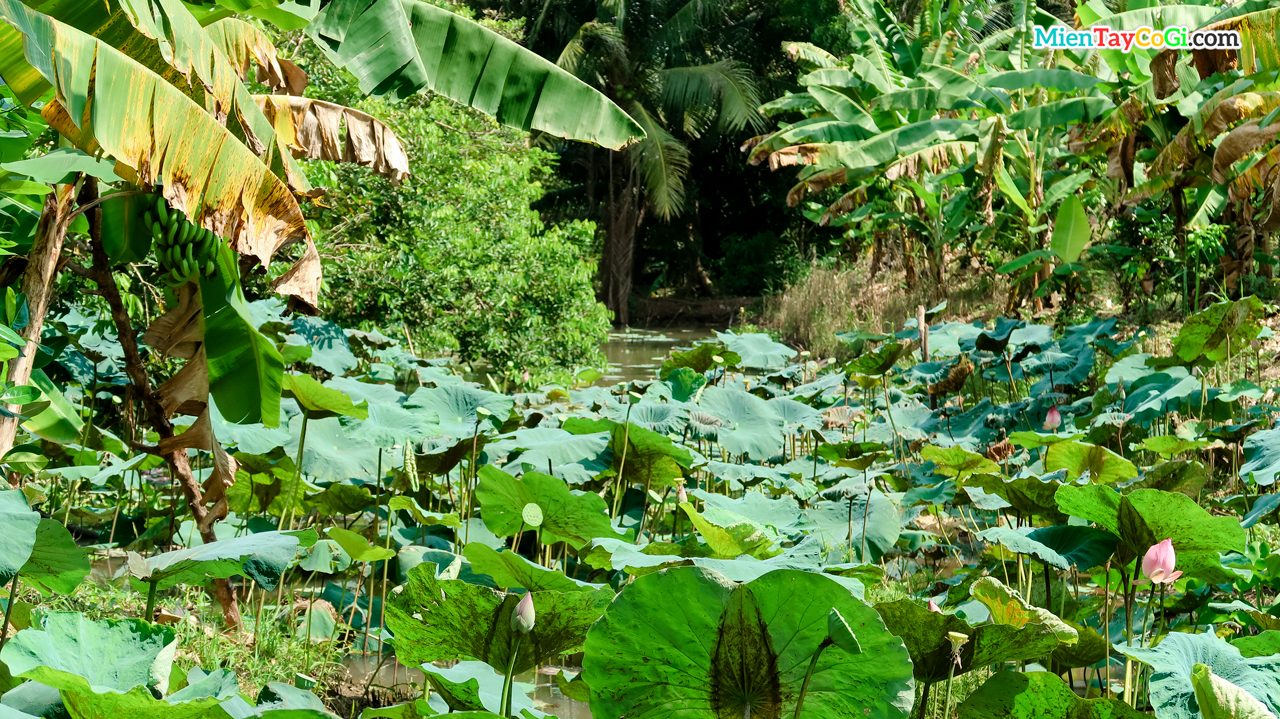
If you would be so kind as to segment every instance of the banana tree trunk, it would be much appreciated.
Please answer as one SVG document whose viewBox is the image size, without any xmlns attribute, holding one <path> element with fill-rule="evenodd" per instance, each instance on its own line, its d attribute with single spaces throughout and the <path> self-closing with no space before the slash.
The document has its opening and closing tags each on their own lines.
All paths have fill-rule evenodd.
<svg viewBox="0 0 1280 719">
<path fill-rule="evenodd" d="M 116 329 L 125 363 L 125 371 L 146 412 L 148 422 L 162 440 L 175 436 L 174 427 L 155 393 L 137 342 L 137 332 L 123 302 L 121 294 L 101 239 L 101 212 L 95 208 L 90 215 L 90 235 L 93 263 L 86 274 L 98 286 L 100 294 L 108 306 Z M 187 449 L 181 448 L 163 456 L 182 491 L 205 544 L 218 541 L 211 522 L 207 521 L 209 510 L 204 500 L 202 488 L 190 465 Z M 215 595 L 221 607 L 226 628 L 237 631 L 242 625 L 236 594 L 227 579 L 214 579 Z"/>
<path fill-rule="evenodd" d="M 1257 234 L 1254 224 L 1254 210 L 1251 197 L 1246 196 L 1235 200 L 1229 209 L 1236 228 L 1234 239 L 1227 239 L 1227 253 L 1220 258 L 1220 266 L 1223 273 L 1223 286 L 1233 297 L 1240 293 L 1241 279 L 1252 272 L 1254 246 Z"/>
<path fill-rule="evenodd" d="M 35 345 L 39 343 L 48 307 L 54 294 L 60 256 L 74 205 L 74 189 L 72 185 L 58 185 L 46 196 L 23 278 L 21 290 L 27 300 L 29 313 L 28 325 L 17 332 L 29 343 L 20 356 L 10 361 L 8 381 L 21 386 L 29 382 L 36 353 Z M 14 444 L 19 423 L 15 417 L 0 418 L 0 456 L 7 454 Z M 10 406 L 13 412 L 18 408 Z"/>
</svg>

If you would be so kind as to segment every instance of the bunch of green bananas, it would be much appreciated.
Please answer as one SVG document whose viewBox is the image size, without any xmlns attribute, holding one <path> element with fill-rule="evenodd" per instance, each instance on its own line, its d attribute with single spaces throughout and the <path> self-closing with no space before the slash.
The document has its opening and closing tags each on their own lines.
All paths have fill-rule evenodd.
<svg viewBox="0 0 1280 719">
<path fill-rule="evenodd" d="M 178 287 L 196 279 L 200 276 L 211 277 L 217 272 L 216 258 L 224 241 L 211 231 L 195 225 L 179 210 L 169 208 L 162 195 L 156 193 L 154 207 L 145 211 L 144 219 L 153 237 L 153 249 L 162 270 L 162 278 L 170 287 Z"/>
</svg>

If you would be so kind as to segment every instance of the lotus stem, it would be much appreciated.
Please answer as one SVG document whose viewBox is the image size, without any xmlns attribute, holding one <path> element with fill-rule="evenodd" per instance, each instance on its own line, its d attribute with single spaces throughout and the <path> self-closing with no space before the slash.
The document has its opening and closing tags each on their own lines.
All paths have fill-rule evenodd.
<svg viewBox="0 0 1280 719">
<path fill-rule="evenodd" d="M 830 637 L 824 639 L 815 652 L 812 657 L 801 686 L 797 700 L 796 707 L 793 715 L 794 719 L 800 719 L 805 697 L 812 675 L 814 672 L 819 659 L 825 649 L 832 644 Z"/>
<path fill-rule="evenodd" d="M 16 600 L 19 581 L 19 574 L 15 573 L 11 584 L 3 623 L 0 627 L 0 648 L 4 645 L 7 640 L 7 634 L 10 620 Z"/>
<path fill-rule="evenodd" d="M 504 717 L 511 717 L 511 711 L 513 692 L 513 687 L 514 667 L 516 663 L 522 637 L 518 634 L 511 653 L 505 677 L 504 686 L 501 698 L 501 715 Z"/>
<path fill-rule="evenodd" d="M 947 679 L 945 700 L 944 705 L 944 719 L 950 719 L 951 715 L 952 690 L 956 663 L 952 662 L 949 667 L 948 679 Z"/>
<path fill-rule="evenodd" d="M 149 584 L 148 592 L 144 614 L 145 621 L 149 622 L 153 621 L 158 584 L 158 580 L 151 580 Z"/>
<path fill-rule="evenodd" d="M 289 495 L 286 499 L 286 504 L 281 515 L 280 529 L 284 530 L 291 527 L 293 508 L 293 498 L 297 491 L 298 484 L 301 478 L 303 456 L 308 425 L 308 416 L 304 413 L 297 451 L 294 477 L 290 486 Z"/>
</svg>

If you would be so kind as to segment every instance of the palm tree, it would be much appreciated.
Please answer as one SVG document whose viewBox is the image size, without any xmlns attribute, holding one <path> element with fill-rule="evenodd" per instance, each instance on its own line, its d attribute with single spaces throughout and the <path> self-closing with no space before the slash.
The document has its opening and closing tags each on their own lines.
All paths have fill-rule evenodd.
<svg viewBox="0 0 1280 719">
<path fill-rule="evenodd" d="M 749 64 L 740 60 L 764 14 L 756 3 L 725 0 L 609 0 L 597 3 L 532 1 L 527 5 L 516 1 L 508 10 L 534 18 L 526 45 L 603 93 L 624 109 L 647 134 L 643 140 L 622 150 L 586 151 L 588 203 L 598 205 L 605 238 L 600 273 L 602 298 L 620 324 L 629 324 L 628 300 L 631 293 L 637 234 L 647 219 L 672 220 L 687 209 L 686 181 L 691 169 L 691 143 L 764 125 L 759 112 L 761 79 Z"/>
</svg>

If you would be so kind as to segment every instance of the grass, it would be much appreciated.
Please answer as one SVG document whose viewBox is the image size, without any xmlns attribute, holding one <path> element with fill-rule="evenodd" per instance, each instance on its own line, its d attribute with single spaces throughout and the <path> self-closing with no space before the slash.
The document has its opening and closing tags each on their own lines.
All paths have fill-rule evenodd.
<svg viewBox="0 0 1280 719">
<path fill-rule="evenodd" d="M 256 616 L 249 612 L 249 602 L 243 603 L 245 633 L 231 634 L 222 632 L 221 612 L 211 601 L 208 593 L 197 587 L 190 587 L 163 594 L 157 605 L 169 609 L 179 609 L 187 615 L 172 626 L 180 647 L 174 662 L 174 682 L 180 681 L 193 666 L 208 670 L 219 667 L 235 671 L 242 692 L 252 700 L 260 688 L 271 682 L 294 683 L 299 674 L 310 677 L 317 681 L 312 691 L 319 695 L 335 692 L 346 674 L 342 661 L 346 649 L 341 641 L 313 643 L 309 649 L 306 642 L 294 636 L 293 621 L 281 616 L 272 604 L 267 604 L 260 631 L 253 632 Z M 73 594 L 42 600 L 31 590 L 22 594 L 24 600 L 41 605 L 47 611 L 76 611 L 93 620 L 141 617 L 145 604 L 145 596 L 119 583 L 90 577 L 80 584 Z"/>
<path fill-rule="evenodd" d="M 951 278 L 946 293 L 940 293 L 928 286 L 923 276 L 911 291 L 901 286 L 901 272 L 882 271 L 873 279 L 870 275 L 870 259 L 865 257 L 851 266 L 835 268 L 814 264 L 807 275 L 780 295 L 765 299 L 760 324 L 776 330 L 786 342 L 809 350 L 819 357 L 839 357 L 844 349 L 835 333 L 856 329 L 878 332 L 896 332 L 906 319 L 915 317 L 917 306 L 934 307 L 937 296 L 945 295 L 948 305 L 946 315 L 949 319 L 990 318 L 998 314 L 1002 288 L 997 286 L 1000 279 L 987 273 L 958 274 Z"/>
</svg>

